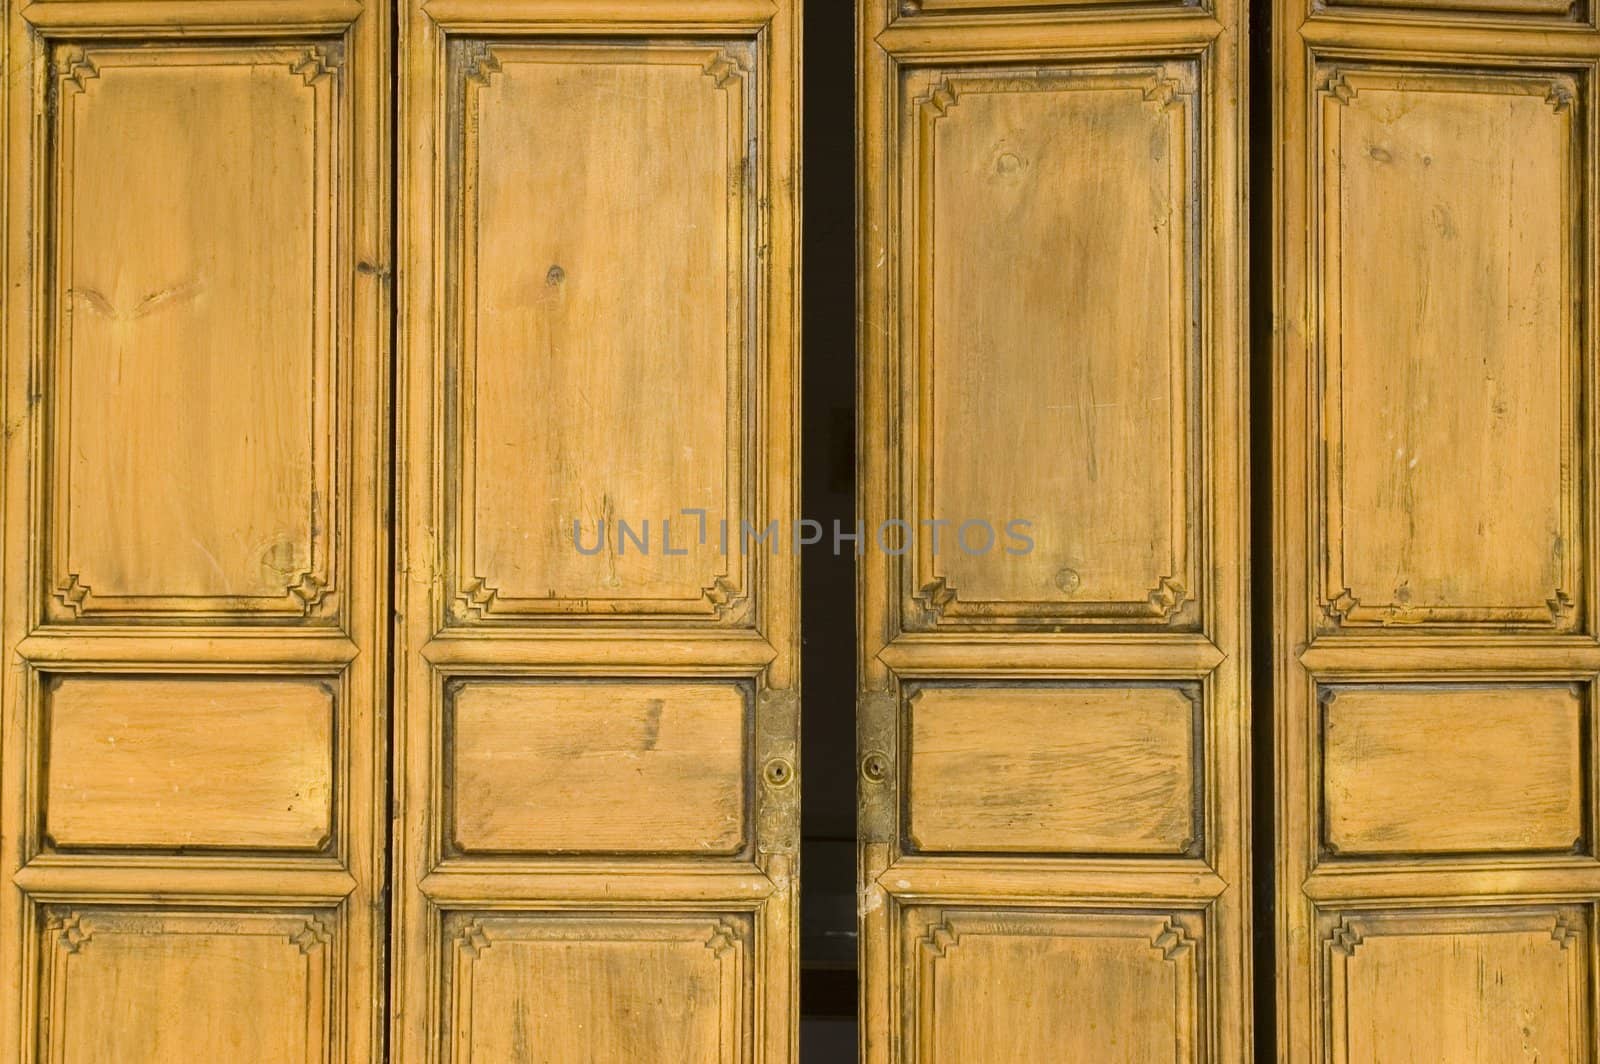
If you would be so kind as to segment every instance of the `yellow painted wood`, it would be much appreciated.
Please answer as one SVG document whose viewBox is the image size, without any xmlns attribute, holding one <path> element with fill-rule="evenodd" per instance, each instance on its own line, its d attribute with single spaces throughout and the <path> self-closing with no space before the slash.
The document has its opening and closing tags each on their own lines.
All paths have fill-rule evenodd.
<svg viewBox="0 0 1600 1064">
<path fill-rule="evenodd" d="M 906 521 L 918 534 L 903 555 L 871 550 L 858 563 L 860 835 L 863 1060 L 869 1063 L 1039 1059 L 1230 1061 L 1250 1059 L 1245 553 L 1245 440 L 1242 264 L 1243 12 L 1229 3 L 1205 17 L 1154 14 L 1139 20 L 1071 10 L 1069 4 L 870 0 L 858 5 L 862 301 L 858 510 L 874 536 L 883 521 Z M 1003 534 L 1012 519 L 1029 522 L 1030 550 Z M 979 527 L 982 520 L 999 533 L 988 553 Z"/>
<path fill-rule="evenodd" d="M 1322 766 L 1325 818 L 1323 846 L 1333 854 L 1350 855 L 1382 853 L 1568 851 L 1583 844 L 1585 797 L 1583 739 L 1584 700 L 1578 687 L 1448 688 L 1425 690 L 1351 684 L 1324 692 Z"/>
<path fill-rule="evenodd" d="M 1594 311 L 1595 61 L 1600 39 L 1591 21 L 1548 32 L 1565 3 L 1432 2 L 1350 18 L 1349 12 L 1286 1 L 1275 11 L 1274 274 L 1273 514 L 1278 943 L 1280 1059 L 1290 1062 L 1592 1060 L 1593 931 L 1600 884 L 1592 762 L 1597 630 L 1592 508 L 1596 469 L 1592 321 Z M 1490 28 L 1476 12 L 1489 6 L 1507 13 Z"/>
<path fill-rule="evenodd" d="M 794 1060 L 797 1028 L 798 673 L 797 556 L 740 546 L 741 526 L 790 528 L 797 515 L 798 3 L 754 0 L 577 4 L 566 0 L 438 0 L 407 5 L 401 43 L 401 272 L 397 481 L 396 817 L 391 1059 L 398 1063 L 479 1060 Z"/>
<path fill-rule="evenodd" d="M 5 168 L 3 685 L 0 712 L 0 948 L 0 1061 L 379 1060 L 382 1043 L 387 695 L 389 278 L 388 8 L 361 4 L 230 5 L 185 3 L 11 6 L 6 14 Z"/>
<path fill-rule="evenodd" d="M 1201 810 L 1197 807 L 1199 697 L 1168 687 L 1051 686 L 1037 687 L 922 687 L 908 698 L 907 829 L 909 842 L 919 851 L 1183 854 L 1200 838 Z M 1016 738 L 1027 736 L 1026 753 L 1019 757 Z"/>
<path fill-rule="evenodd" d="M 461 680 L 448 697 L 448 761 L 452 774 L 452 842 L 460 852 L 638 852 L 737 853 L 747 842 L 746 796 L 748 781 L 746 730 L 750 709 L 745 690 L 735 683 L 504 682 Z"/>
<path fill-rule="evenodd" d="M 320 680 L 192 679 L 61 677 L 45 692 L 44 713 L 48 735 L 44 835 L 56 848 L 128 847 L 317 850 L 332 839 L 336 705 L 333 685 Z"/>
</svg>

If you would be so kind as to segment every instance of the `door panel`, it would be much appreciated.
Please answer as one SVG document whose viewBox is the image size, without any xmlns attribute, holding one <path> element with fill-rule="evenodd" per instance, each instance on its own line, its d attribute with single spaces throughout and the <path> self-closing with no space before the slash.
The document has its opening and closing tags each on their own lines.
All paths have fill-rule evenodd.
<svg viewBox="0 0 1600 1064">
<path fill-rule="evenodd" d="M 381 8 L 287 2 L 274 10 L 214 4 L 12 7 L 8 20 L 5 500 L 3 863 L 8 882 L 0 912 L 7 972 L 0 1056 L 10 1061 L 371 1060 L 378 1052 L 382 916 L 386 586 L 387 198 L 386 15 Z"/>
<path fill-rule="evenodd" d="M 1235 7 L 1135 20 L 1070 10 L 1071 4 L 870 1 L 861 6 L 864 239 L 861 508 L 868 547 L 860 563 L 863 1020 L 867 1061 L 1246 1059 L 1249 1043 L 1243 588 L 1243 443 L 1240 237 L 1242 17 Z"/>
<path fill-rule="evenodd" d="M 409 11 L 403 43 L 402 259 L 410 278 L 401 319 L 398 724 L 401 810 L 396 837 L 395 1060 L 792 1060 L 796 1017 L 797 695 L 796 558 L 787 545 L 796 514 L 796 12 L 789 0 L 719 0 L 703 3 L 434 2 Z"/>
<path fill-rule="evenodd" d="M 1593 723 L 1600 645 L 1595 641 L 1593 312 L 1596 30 L 1561 4 L 1482 4 L 1515 14 L 1490 27 L 1463 5 L 1441 5 L 1432 24 L 1392 10 L 1357 21 L 1285 2 L 1278 20 L 1277 240 L 1280 251 L 1274 397 L 1278 780 L 1280 1029 L 1289 1060 L 1592 1060 L 1592 930 L 1600 873 L 1594 854 Z"/>
</svg>

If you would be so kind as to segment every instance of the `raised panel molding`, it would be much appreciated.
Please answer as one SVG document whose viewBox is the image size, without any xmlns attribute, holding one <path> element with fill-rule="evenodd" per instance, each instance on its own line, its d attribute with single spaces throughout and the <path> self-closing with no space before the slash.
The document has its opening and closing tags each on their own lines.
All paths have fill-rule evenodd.
<svg viewBox="0 0 1600 1064">
<path fill-rule="evenodd" d="M 751 997 L 744 991 L 752 950 L 752 925 L 747 915 L 611 913 L 450 913 L 445 918 L 448 1044 L 440 1048 L 441 1058 L 453 1062 L 516 1060 L 555 1062 L 579 1059 L 669 1064 L 685 1061 L 736 1062 L 750 1059 Z"/>
<path fill-rule="evenodd" d="M 54 48 L 50 166 L 53 195 L 49 212 L 51 329 L 44 387 L 53 414 L 44 464 L 47 505 L 43 614 L 45 621 L 335 623 L 338 619 L 347 492 L 348 300 L 338 279 L 349 267 L 347 103 L 341 42 L 312 44 L 161 45 L 63 44 Z"/>
<path fill-rule="evenodd" d="M 1201 478 L 1196 313 L 1197 235 L 1202 225 L 1195 169 L 1199 127 L 1196 64 L 1175 60 L 1160 64 L 1047 66 L 1007 74 L 956 68 L 921 70 L 904 75 L 903 232 L 907 316 L 899 340 L 906 357 L 901 479 L 904 517 L 919 531 L 904 554 L 904 628 L 1126 624 L 1194 627 L 1201 597 L 1200 543 L 1194 534 Z M 1155 291 L 1162 313 L 1113 297 L 1125 290 Z M 980 554 L 964 524 L 985 521 L 998 533 Z M 1031 521 L 1032 550 L 1002 535 L 1012 520 Z M 999 415 L 1013 427 L 987 439 L 981 424 Z"/>
<path fill-rule="evenodd" d="M 1197 913 L 1134 913 L 1082 911 L 944 909 L 914 906 L 905 912 L 906 995 L 919 1006 L 907 1015 L 905 1058 L 923 1063 L 1093 1059 L 1121 1064 L 1171 1060 L 1183 1064 L 1202 1060 L 1201 979 L 1202 919 Z"/>
<path fill-rule="evenodd" d="M 734 40 L 689 45 L 648 40 L 599 45 L 464 38 L 451 42 L 452 92 L 462 99 L 452 202 L 461 264 L 452 330 L 460 335 L 458 384 L 447 398 L 446 508 L 451 557 L 450 625 L 549 623 L 565 619 L 749 624 L 760 545 L 744 551 L 743 526 L 759 530 L 753 493 L 763 461 L 752 447 L 761 426 L 749 386 L 763 359 L 754 294 L 760 273 L 754 188 L 763 160 L 752 137 L 760 91 L 750 42 Z M 659 114 L 630 109 L 628 99 L 660 98 Z M 598 160 L 625 180 L 603 181 L 589 169 Z M 637 137 L 614 144 L 618 129 L 631 129 Z M 540 211 L 544 202 L 567 203 L 561 212 Z M 593 319 L 608 322 L 606 331 L 584 328 Z"/>
<path fill-rule="evenodd" d="M 1595 1059 L 1589 1022 L 1593 969 L 1589 906 L 1564 906 L 1552 908 L 1322 913 L 1319 943 L 1328 989 L 1326 1058 L 1331 1064 L 1412 1059 L 1495 1061 L 1522 1058 L 1580 1063 Z"/>
<path fill-rule="evenodd" d="M 1581 165 L 1585 86 L 1573 73 L 1484 73 L 1343 62 L 1317 65 L 1314 141 L 1321 175 L 1317 290 L 1322 295 L 1318 418 L 1326 443 L 1316 463 L 1323 544 L 1322 623 L 1326 630 L 1399 625 L 1581 629 L 1587 553 L 1580 419 L 1587 382 L 1577 305 L 1564 294 L 1585 287 L 1586 200 Z"/>
<path fill-rule="evenodd" d="M 1587 685 L 1343 684 L 1320 688 L 1319 771 L 1322 782 L 1319 834 L 1322 860 L 1437 854 L 1593 854 L 1589 823 L 1594 798 L 1586 751 L 1590 747 L 1592 696 Z"/>
<path fill-rule="evenodd" d="M 348 784 L 347 767 L 335 764 L 344 731 L 336 677 L 298 677 L 268 680 L 245 676 L 152 676 L 57 674 L 45 678 L 40 841 L 51 850 L 325 852 L 334 842 L 335 824 L 344 819 L 336 804 Z"/>
<path fill-rule="evenodd" d="M 456 679 L 447 686 L 443 762 L 449 775 L 448 814 L 441 851 L 466 854 L 580 853 L 729 855 L 745 852 L 749 840 L 750 722 L 755 709 L 746 684 L 639 681 L 507 680 L 487 678 Z"/>
<path fill-rule="evenodd" d="M 1097 684 L 908 684 L 904 726 L 906 743 L 903 820 L 908 850 L 920 852 L 1200 855 L 1204 852 L 1204 720 L 1199 685 Z"/>
<path fill-rule="evenodd" d="M 338 1016 L 328 1008 L 340 976 L 337 916 L 330 912 L 251 912 L 51 907 L 42 912 L 40 931 L 39 1061 L 53 1064 L 166 1064 L 171 1061 L 237 1059 L 240 1053 L 285 1064 L 316 1064 L 344 1058 Z"/>
</svg>

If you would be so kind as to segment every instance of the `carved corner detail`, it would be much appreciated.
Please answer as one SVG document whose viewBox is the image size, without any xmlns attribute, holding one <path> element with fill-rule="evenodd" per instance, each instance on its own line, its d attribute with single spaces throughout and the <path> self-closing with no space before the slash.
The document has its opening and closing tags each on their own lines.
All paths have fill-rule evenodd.
<svg viewBox="0 0 1600 1064">
<path fill-rule="evenodd" d="M 1163 927 L 1152 939 L 1151 946 L 1162 954 L 1164 961 L 1174 961 L 1194 947 L 1194 940 L 1187 929 L 1173 919 L 1167 918 Z"/>
<path fill-rule="evenodd" d="M 91 593 L 89 586 L 81 582 L 79 574 L 70 572 L 64 581 L 58 583 L 52 595 L 69 609 L 75 617 L 82 617 L 84 605 Z"/>
<path fill-rule="evenodd" d="M 57 59 L 56 73 L 63 82 L 72 84 L 79 92 L 85 91 L 88 82 L 99 77 L 100 70 L 82 47 L 71 47 L 62 50 Z"/>
<path fill-rule="evenodd" d="M 454 940 L 459 949 L 475 959 L 493 943 L 478 920 L 473 920 L 461 928 Z"/>
<path fill-rule="evenodd" d="M 1341 589 L 1332 599 L 1323 603 L 1322 610 L 1326 623 L 1330 626 L 1337 627 L 1343 625 L 1352 610 L 1360 604 L 1350 589 L 1346 587 Z"/>
<path fill-rule="evenodd" d="M 291 72 L 301 76 L 307 86 L 315 84 L 320 79 L 336 72 L 342 64 L 342 49 L 336 45 L 317 45 L 309 48 L 300 58 L 290 65 Z"/>
<path fill-rule="evenodd" d="M 1558 588 L 1554 592 L 1551 598 L 1547 599 L 1546 604 L 1554 621 L 1558 624 L 1563 624 L 1573 620 L 1576 604 L 1572 597 L 1565 591 Z"/>
<path fill-rule="evenodd" d="M 487 42 L 480 40 L 470 40 L 463 45 L 462 60 L 463 78 L 485 88 L 490 84 L 492 75 L 501 71 L 503 65 Z"/>
<path fill-rule="evenodd" d="M 702 588 L 702 595 L 714 608 L 720 619 L 735 611 L 747 598 L 726 574 L 717 576 L 709 585 Z"/>
<path fill-rule="evenodd" d="M 1188 600 L 1187 592 L 1182 583 L 1170 576 L 1161 576 L 1154 589 L 1149 593 L 1148 600 L 1163 619 L 1170 619 L 1177 614 Z"/>
<path fill-rule="evenodd" d="M 712 952 L 713 956 L 719 959 L 740 945 L 740 936 L 737 928 L 724 921 L 719 921 L 705 944 L 706 948 Z"/>
<path fill-rule="evenodd" d="M 1544 100 L 1558 114 L 1572 108 L 1576 99 L 1574 84 L 1570 78 L 1558 77 L 1552 82 Z"/>
<path fill-rule="evenodd" d="M 485 577 L 475 577 L 455 595 L 455 602 L 461 612 L 481 620 L 491 612 L 498 596 L 498 590 L 488 583 Z"/>
<path fill-rule="evenodd" d="M 936 958 L 946 958 L 950 951 L 959 941 L 959 937 L 949 926 L 947 922 L 941 922 L 930 927 L 920 941 L 921 946 Z"/>
<path fill-rule="evenodd" d="M 1343 72 L 1336 69 L 1329 71 L 1318 85 L 1319 91 L 1331 97 L 1340 104 L 1348 104 L 1356 95 L 1356 90 L 1350 86 Z"/>
<path fill-rule="evenodd" d="M 934 112 L 934 118 L 945 116 L 958 100 L 957 94 L 948 78 L 943 78 L 929 87 L 927 91 L 914 100 L 914 107 L 918 109 L 926 108 Z"/>
<path fill-rule="evenodd" d="M 747 71 L 742 61 L 736 56 L 723 50 L 712 56 L 703 67 L 703 73 L 712 79 L 717 88 L 725 88 L 732 82 L 743 79 L 746 75 Z"/>
<path fill-rule="evenodd" d="M 937 622 L 943 615 L 945 610 L 957 599 L 957 590 L 942 577 L 936 577 L 923 585 L 913 594 L 912 599 L 921 608 L 924 622 L 930 624 Z"/>
<path fill-rule="evenodd" d="M 1362 945 L 1363 939 L 1358 929 L 1345 919 L 1341 919 L 1325 939 L 1325 944 L 1332 950 L 1348 957 L 1353 956 L 1358 946 Z"/>
<path fill-rule="evenodd" d="M 301 953 L 307 955 L 331 941 L 332 932 L 320 917 L 310 917 L 299 931 L 288 937 L 289 941 L 298 947 Z"/>
<path fill-rule="evenodd" d="M 64 915 L 51 917 L 46 924 L 47 929 L 57 934 L 61 948 L 70 954 L 77 954 L 84 944 L 88 942 L 92 936 L 92 929 L 83 925 L 81 915 L 76 912 L 69 912 Z"/>
<path fill-rule="evenodd" d="M 1169 65 L 1156 72 L 1142 94 L 1145 101 L 1155 104 L 1158 111 L 1165 111 L 1183 103 L 1195 93 L 1195 85 L 1191 68 L 1179 65 Z"/>
<path fill-rule="evenodd" d="M 1564 950 L 1568 949 L 1574 942 L 1581 938 L 1582 933 L 1581 927 L 1574 924 L 1567 914 L 1563 913 L 1556 917 L 1551 934 L 1553 940 Z"/>
<path fill-rule="evenodd" d="M 322 604 L 329 594 L 329 588 L 320 576 L 310 571 L 300 574 L 298 581 L 288 587 L 287 591 L 302 602 L 305 612 L 309 613 Z"/>
</svg>

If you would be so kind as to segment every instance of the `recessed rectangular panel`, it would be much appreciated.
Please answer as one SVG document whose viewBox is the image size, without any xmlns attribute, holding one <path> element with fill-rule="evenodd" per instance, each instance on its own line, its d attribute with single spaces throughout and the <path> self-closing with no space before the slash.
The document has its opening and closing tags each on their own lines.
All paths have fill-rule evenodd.
<svg viewBox="0 0 1600 1064">
<path fill-rule="evenodd" d="M 443 1058 L 456 1064 L 486 1061 L 611 1061 L 644 1064 L 749 1060 L 751 925 L 747 915 L 685 914 L 612 914 L 453 913 L 445 921 L 446 1026 L 449 1040 Z"/>
<path fill-rule="evenodd" d="M 47 754 L 43 829 L 49 841 L 61 848 L 96 848 L 315 850 L 327 844 L 333 831 L 335 693 L 330 680 L 68 675 L 50 682 L 46 700 Z"/>
<path fill-rule="evenodd" d="M 905 0 L 905 9 L 908 14 L 950 12 L 992 12 L 1001 13 L 1019 10 L 1052 9 L 1066 9 L 1100 3 L 1102 0 Z M 1109 0 L 1118 5 L 1147 5 L 1163 7 L 1193 5 L 1196 0 Z"/>
<path fill-rule="evenodd" d="M 906 1013 L 905 1052 L 896 1059 L 919 1062 L 1098 1061 L 1131 1064 L 1173 1061 L 1182 1064 L 1205 1059 L 1199 1041 L 1201 923 L 1196 914 L 913 908 L 905 914 L 901 931 L 907 998 L 920 1006 Z"/>
<path fill-rule="evenodd" d="M 1323 846 L 1329 853 L 1341 855 L 1466 852 L 1569 851 L 1585 842 L 1584 701 L 1578 689 L 1569 685 L 1496 687 L 1416 687 L 1348 685 L 1323 691 L 1322 775 L 1324 802 Z"/>
<path fill-rule="evenodd" d="M 1494 74 L 1330 64 L 1317 70 L 1321 220 L 1323 487 L 1324 580 L 1322 607 L 1325 626 L 1405 624 L 1515 625 L 1570 629 L 1579 624 L 1585 555 L 1579 413 L 1581 255 L 1593 217 L 1582 205 L 1581 83 L 1568 73 Z"/>
<path fill-rule="evenodd" d="M 178 1061 L 270 1061 L 276 1064 L 323 1064 L 342 1055 L 328 998 L 337 985 L 335 923 L 332 914 L 288 911 L 271 913 L 49 908 L 45 911 L 39 942 L 42 957 L 40 1061 L 92 1064 L 171 1064 Z"/>
<path fill-rule="evenodd" d="M 1407 9 L 1426 12 L 1447 12 L 1452 14 L 1493 13 L 1521 15 L 1566 16 L 1570 18 L 1580 17 L 1584 7 L 1580 0 L 1326 0 L 1328 8 L 1335 10 L 1343 8 L 1403 10 Z"/>
<path fill-rule="evenodd" d="M 57 49 L 50 238 L 53 327 L 49 347 L 53 442 L 46 467 L 49 515 L 45 612 L 54 622 L 135 617 L 192 620 L 327 616 L 336 604 L 337 359 L 342 286 L 333 283 L 345 254 L 339 232 L 343 155 L 342 53 L 336 45 L 179 45 Z"/>
<path fill-rule="evenodd" d="M 1591 945 L 1586 907 L 1331 914 L 1323 917 L 1320 947 L 1330 982 L 1326 1037 L 1332 1064 L 1402 1061 L 1494 1062 L 1527 1060 L 1584 1064 L 1595 1060 L 1590 1027 Z"/>
<path fill-rule="evenodd" d="M 495 681 L 470 679 L 451 686 L 447 733 L 451 846 L 465 853 L 552 851 L 733 853 L 741 849 L 747 836 L 747 740 L 749 720 L 745 687 L 736 683 Z"/>
<path fill-rule="evenodd" d="M 752 181 L 758 161 L 749 135 L 756 92 L 750 47 L 743 43 L 616 42 L 601 47 L 464 41 L 454 47 L 455 90 L 464 100 L 456 197 L 463 229 L 457 332 L 462 366 L 451 401 L 452 617 L 466 623 L 586 614 L 612 619 L 661 615 L 727 621 L 741 617 L 751 588 L 739 549 L 742 518 L 747 520 L 747 386 L 754 345 Z"/>
<path fill-rule="evenodd" d="M 909 424 L 904 480 L 914 499 L 914 546 L 906 556 L 909 628 L 951 623 L 1131 622 L 1164 625 L 1192 623 L 1199 588 L 1194 536 L 1196 426 L 1191 404 L 1195 358 L 1194 252 L 1199 200 L 1194 157 L 1198 112 L 1192 63 L 1016 71 L 939 70 L 905 76 L 902 107 L 910 149 L 902 161 L 911 317 L 903 342 L 918 354 L 905 416 Z"/>
<path fill-rule="evenodd" d="M 1200 842 L 1200 714 L 1197 693 L 1170 686 L 1097 684 L 1065 686 L 923 686 L 908 698 L 907 828 L 911 845 L 923 851 L 1189 854 Z"/>
</svg>

